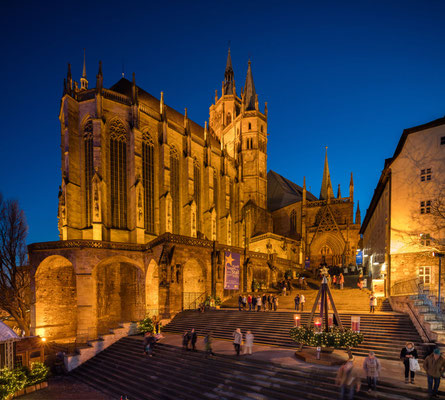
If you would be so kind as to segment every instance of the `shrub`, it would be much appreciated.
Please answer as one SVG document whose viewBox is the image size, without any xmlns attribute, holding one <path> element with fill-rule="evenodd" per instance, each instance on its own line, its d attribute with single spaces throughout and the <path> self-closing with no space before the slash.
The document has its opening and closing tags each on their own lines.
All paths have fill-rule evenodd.
<svg viewBox="0 0 445 400">
<path fill-rule="evenodd" d="M 363 342 L 364 338 L 363 334 L 350 330 L 341 330 L 337 327 L 332 327 L 327 331 L 319 333 L 316 333 L 313 328 L 301 327 L 295 327 L 290 330 L 290 335 L 293 340 L 298 343 L 315 347 L 324 347 L 341 348 L 354 347 Z"/>
<path fill-rule="evenodd" d="M 46 365 L 40 362 L 34 362 L 31 364 L 31 368 L 28 374 L 27 386 L 28 385 L 30 385 L 39 383 L 45 381 L 48 375 L 49 369 Z"/>
<path fill-rule="evenodd" d="M 152 320 L 150 317 L 146 317 L 138 323 L 138 327 L 137 328 L 139 333 L 154 332 L 154 325 Z"/>
</svg>

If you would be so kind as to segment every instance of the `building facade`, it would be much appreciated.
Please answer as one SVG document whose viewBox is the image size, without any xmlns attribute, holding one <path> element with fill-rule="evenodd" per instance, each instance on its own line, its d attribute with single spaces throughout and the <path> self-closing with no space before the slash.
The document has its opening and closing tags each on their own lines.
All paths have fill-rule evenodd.
<svg viewBox="0 0 445 400">
<path fill-rule="evenodd" d="M 438 258 L 433 256 L 433 252 L 443 250 L 445 235 L 444 195 L 445 191 L 445 117 L 426 124 L 407 129 L 403 133 L 392 158 L 385 160 L 385 165 L 364 220 L 361 230 L 363 238 L 365 264 L 370 268 L 373 278 L 385 278 L 386 295 L 398 294 L 411 289 L 410 284 L 417 279 L 431 289 L 436 289 L 439 281 Z"/>
<path fill-rule="evenodd" d="M 295 192 L 284 202 L 276 180 L 289 181 L 272 171 L 267 174 L 267 151 L 268 139 L 267 106 L 261 112 L 249 61 L 244 87 L 237 93 L 229 50 L 221 93 L 215 92 L 215 100 L 209 111 L 209 123 L 203 127 L 188 118 L 187 109 L 182 114 L 165 105 L 163 92 L 159 100 L 137 86 L 134 74 L 132 81 L 123 78 L 109 89 L 104 88 L 101 64 L 96 79 L 96 88 L 89 88 L 85 66 L 79 85 L 73 80 L 70 67 L 65 81 L 59 116 L 61 125 L 62 173 L 58 214 L 60 241 L 29 245 L 30 262 L 34 269 L 35 296 L 32 311 L 33 330 L 38 334 L 54 338 L 68 338 L 90 329 L 95 335 L 123 322 L 141 319 L 146 314 L 170 315 L 183 309 L 193 307 L 209 295 L 225 298 L 235 293 L 224 289 L 224 252 L 229 251 L 241 254 L 239 291 L 251 290 L 254 279 L 265 287 L 273 286 L 289 270 L 299 270 L 308 254 L 315 263 L 323 261 L 334 264 L 353 262 L 351 252 L 357 247 L 359 223 L 353 224 L 353 186 L 348 198 L 334 198 L 326 158 L 322 192 L 320 199 L 294 184 Z"/>
</svg>

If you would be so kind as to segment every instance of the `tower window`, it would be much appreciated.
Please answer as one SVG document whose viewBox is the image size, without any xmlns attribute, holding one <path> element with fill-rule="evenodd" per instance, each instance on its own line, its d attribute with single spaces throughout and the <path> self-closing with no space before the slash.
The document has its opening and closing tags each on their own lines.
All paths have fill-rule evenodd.
<svg viewBox="0 0 445 400">
<path fill-rule="evenodd" d="M 430 234 L 422 234 L 421 233 L 420 238 L 421 245 L 426 246 L 430 246 L 431 242 L 431 238 Z"/>
<path fill-rule="evenodd" d="M 196 229 L 199 230 L 200 228 L 200 219 L 201 211 L 200 206 L 201 200 L 200 202 L 201 196 L 201 184 L 200 179 L 201 181 L 200 168 L 198 163 L 195 159 L 194 168 L 194 196 L 196 204 L 196 210 L 197 214 L 196 223 Z"/>
<path fill-rule="evenodd" d="M 430 214 L 431 212 L 431 201 L 429 200 L 427 201 L 421 201 L 420 204 L 420 213 L 423 214 Z"/>
<path fill-rule="evenodd" d="M 111 199 L 111 207 L 112 227 L 120 229 L 125 229 L 127 226 L 127 173 L 126 169 L 127 165 L 126 160 L 126 148 L 127 136 L 125 126 L 118 120 L 114 120 L 110 126 L 110 165 Z"/>
<path fill-rule="evenodd" d="M 441 145 L 445 145 L 445 136 L 442 136 L 440 142 Z"/>
<path fill-rule="evenodd" d="M 251 130 L 251 123 L 248 124 L 248 129 Z"/>
<path fill-rule="evenodd" d="M 91 226 L 92 222 L 92 178 L 94 173 L 93 156 L 93 128 L 91 118 L 85 123 L 83 136 L 84 142 L 84 163 L 85 185 L 85 221 L 87 227 Z"/>
<path fill-rule="evenodd" d="M 180 219 L 179 210 L 179 158 L 178 153 L 175 148 L 172 148 L 170 152 L 170 175 L 171 173 L 170 182 L 170 186 L 172 201 L 172 215 L 173 229 L 173 233 L 179 234 L 179 228 L 180 224 L 179 217 Z"/>
<path fill-rule="evenodd" d="M 261 125 L 261 132 L 263 132 L 263 125 Z"/>
<path fill-rule="evenodd" d="M 151 233 L 154 233 L 154 142 L 148 134 L 143 134 L 142 151 L 142 160 L 144 195 L 144 216 L 145 230 Z"/>
<path fill-rule="evenodd" d="M 422 182 L 426 181 L 430 181 L 432 177 L 432 172 L 431 168 L 427 168 L 429 169 L 422 169 L 420 173 L 420 179 Z"/>
<path fill-rule="evenodd" d="M 293 235 L 294 234 L 297 232 L 297 215 L 295 210 L 292 210 L 291 214 L 290 215 L 290 231 Z"/>
</svg>

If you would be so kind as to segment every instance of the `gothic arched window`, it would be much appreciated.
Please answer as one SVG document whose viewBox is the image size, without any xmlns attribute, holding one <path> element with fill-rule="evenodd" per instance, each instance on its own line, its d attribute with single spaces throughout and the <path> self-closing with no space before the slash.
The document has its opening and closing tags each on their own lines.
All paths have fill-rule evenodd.
<svg viewBox="0 0 445 400">
<path fill-rule="evenodd" d="M 142 139 L 142 169 L 143 175 L 144 197 L 144 216 L 145 230 L 150 233 L 154 233 L 154 143 L 151 137 L 145 132 Z"/>
<path fill-rule="evenodd" d="M 215 207 L 216 208 L 217 208 L 218 200 L 218 184 L 217 173 L 215 169 L 213 172 L 213 200 Z"/>
<path fill-rule="evenodd" d="M 201 180 L 200 167 L 197 160 L 195 160 L 194 165 L 194 196 L 196 204 L 196 211 L 197 215 L 196 222 L 196 229 L 199 230 L 200 228 L 201 205 Z"/>
<path fill-rule="evenodd" d="M 291 214 L 290 215 L 290 232 L 294 234 L 297 232 L 297 215 L 295 210 L 292 210 Z"/>
<path fill-rule="evenodd" d="M 113 228 L 124 229 L 127 227 L 127 156 L 126 152 L 127 134 L 126 129 L 122 122 L 116 119 L 111 122 L 109 130 L 110 130 L 110 197 L 112 226 Z"/>
<path fill-rule="evenodd" d="M 229 125 L 231 122 L 231 115 L 229 112 L 226 117 L 226 125 Z"/>
<path fill-rule="evenodd" d="M 180 220 L 179 194 L 179 157 L 178 153 L 176 149 L 172 147 L 170 153 L 170 186 L 172 202 L 172 211 L 173 233 L 179 234 Z"/>
<path fill-rule="evenodd" d="M 83 129 L 84 151 L 84 166 L 85 188 L 85 223 L 86 227 L 92 226 L 92 178 L 94 173 L 93 152 L 93 129 L 92 120 L 88 119 L 85 124 Z"/>
</svg>

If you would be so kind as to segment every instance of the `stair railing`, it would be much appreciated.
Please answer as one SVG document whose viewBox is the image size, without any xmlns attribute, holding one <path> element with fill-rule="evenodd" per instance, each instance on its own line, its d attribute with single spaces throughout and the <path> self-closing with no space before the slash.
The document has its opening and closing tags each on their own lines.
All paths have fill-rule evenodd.
<svg viewBox="0 0 445 400">
<path fill-rule="evenodd" d="M 420 282 L 419 278 L 408 278 L 410 279 L 402 280 L 397 282 L 392 285 L 391 290 L 391 296 L 410 295 L 419 295 L 423 294 L 424 290 L 423 282 Z"/>
<path fill-rule="evenodd" d="M 422 332 L 419 332 L 421 335 L 424 342 L 429 342 L 429 343 L 433 342 L 432 338 L 430 336 L 419 319 L 416 312 L 415 311 L 409 301 L 406 304 L 408 309 L 408 313 L 410 316 L 411 321 L 415 322 L 414 326 L 415 325 L 418 331 L 419 331 L 419 327 Z"/>
<path fill-rule="evenodd" d="M 198 309 L 201 303 L 205 302 L 205 301 L 207 297 L 207 292 L 184 292 L 183 295 L 183 310 L 194 310 Z"/>
</svg>

